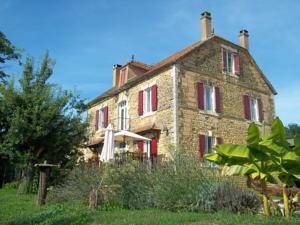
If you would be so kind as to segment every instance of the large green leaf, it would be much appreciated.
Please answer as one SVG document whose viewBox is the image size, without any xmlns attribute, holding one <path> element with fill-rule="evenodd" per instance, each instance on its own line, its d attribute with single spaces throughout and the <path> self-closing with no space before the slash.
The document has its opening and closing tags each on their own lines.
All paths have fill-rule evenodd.
<svg viewBox="0 0 300 225">
<path fill-rule="evenodd" d="M 282 160 L 286 160 L 298 162 L 300 163 L 300 158 L 296 153 L 295 151 L 287 151 L 287 152 L 283 154 L 282 159 Z"/>
<path fill-rule="evenodd" d="M 245 145 L 226 144 L 225 144 L 221 144 L 216 146 L 215 149 L 219 155 L 234 158 L 240 158 L 249 160 L 250 158 L 250 149 Z"/>
<path fill-rule="evenodd" d="M 266 151 L 267 151 L 272 154 L 279 155 L 280 155 L 284 154 L 287 150 L 286 148 L 275 143 L 274 143 L 273 139 L 263 139 L 259 144 L 263 147 L 265 148 L 262 148 Z"/>
<path fill-rule="evenodd" d="M 260 134 L 259 130 L 257 126 L 253 121 L 249 126 L 247 136 L 247 144 L 250 146 L 257 146 L 260 140 Z"/>
<path fill-rule="evenodd" d="M 300 191 L 298 192 L 297 193 L 294 197 L 293 200 L 293 202 L 295 202 L 299 203 L 300 201 Z"/>
<path fill-rule="evenodd" d="M 277 117 L 276 117 L 273 122 L 272 125 L 272 132 L 273 142 L 277 142 L 276 143 L 281 145 L 285 147 L 289 147 L 289 145 L 286 139 L 287 138 L 286 134 L 286 130 L 283 124 L 279 118 Z"/>
</svg>

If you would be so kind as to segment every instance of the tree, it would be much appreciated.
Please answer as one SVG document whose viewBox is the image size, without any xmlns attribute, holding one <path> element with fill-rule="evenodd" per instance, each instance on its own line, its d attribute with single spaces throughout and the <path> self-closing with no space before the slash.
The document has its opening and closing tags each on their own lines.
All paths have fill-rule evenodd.
<svg viewBox="0 0 300 225">
<path fill-rule="evenodd" d="M 34 64 L 32 58 L 27 58 L 19 84 L 16 86 L 13 78 L 6 84 L 1 85 L 0 90 L 0 142 L 0 152 L 7 154 L 15 161 L 21 161 L 26 164 L 23 182 L 19 189 L 25 192 L 30 192 L 32 181 L 34 164 L 46 160 L 50 163 L 64 165 L 79 158 L 79 149 L 82 145 L 85 139 L 85 132 L 87 124 L 83 117 L 83 113 L 86 109 L 84 102 L 70 91 L 65 91 L 48 81 L 53 71 L 53 62 L 46 53 L 39 69 L 34 70 Z"/>
<path fill-rule="evenodd" d="M 288 126 L 284 129 L 286 129 L 287 135 L 290 138 L 292 138 L 296 136 L 296 135 L 300 135 L 300 125 L 299 125 L 295 123 L 291 123 L 293 124 L 288 124 Z"/>
<path fill-rule="evenodd" d="M 1 31 L 0 32 L 0 81 L 4 81 L 4 79 L 8 76 L 4 71 L 4 66 L 3 66 L 7 61 L 12 60 L 17 60 L 21 58 L 20 50 L 16 49 L 16 47 L 11 44 L 11 43 Z"/>
</svg>

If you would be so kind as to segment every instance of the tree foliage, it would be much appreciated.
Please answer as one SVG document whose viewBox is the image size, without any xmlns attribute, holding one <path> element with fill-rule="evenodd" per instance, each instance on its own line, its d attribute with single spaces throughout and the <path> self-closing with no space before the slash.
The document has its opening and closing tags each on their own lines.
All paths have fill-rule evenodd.
<svg viewBox="0 0 300 225">
<path fill-rule="evenodd" d="M 60 164 L 64 166 L 73 161 L 78 159 L 79 149 L 82 145 L 85 139 L 85 131 L 87 124 L 82 116 L 85 109 L 85 103 L 70 91 L 65 91 L 53 84 L 49 83 L 49 79 L 53 72 L 53 61 L 46 54 L 39 68 L 35 71 L 33 60 L 28 57 L 25 63 L 22 76 L 17 85 L 13 78 L 6 84 L 0 85 L 0 152 L 10 156 L 14 161 L 22 161 L 27 164 L 30 169 L 34 163 L 46 160 L 50 163 Z"/>
<path fill-rule="evenodd" d="M 20 52 L 20 50 L 16 49 L 16 47 L 11 44 L 11 43 L 1 31 L 0 32 L 0 81 L 2 81 L 8 76 L 4 71 L 4 64 L 8 61 L 12 60 L 16 60 L 20 58 L 21 57 Z"/>
</svg>

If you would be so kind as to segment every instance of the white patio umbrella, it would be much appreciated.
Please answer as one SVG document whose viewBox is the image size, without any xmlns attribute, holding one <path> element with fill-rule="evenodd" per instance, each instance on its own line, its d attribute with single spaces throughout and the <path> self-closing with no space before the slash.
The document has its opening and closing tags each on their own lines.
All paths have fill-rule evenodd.
<svg viewBox="0 0 300 225">
<path fill-rule="evenodd" d="M 113 125 L 109 124 L 105 132 L 104 142 L 102 150 L 100 157 L 100 161 L 107 162 L 114 158 L 114 131 L 112 130 L 112 126 Z"/>
<path fill-rule="evenodd" d="M 115 137 L 114 140 L 119 142 L 134 141 L 150 141 L 151 139 L 145 137 L 129 131 L 123 130 L 122 131 L 115 133 Z"/>
</svg>

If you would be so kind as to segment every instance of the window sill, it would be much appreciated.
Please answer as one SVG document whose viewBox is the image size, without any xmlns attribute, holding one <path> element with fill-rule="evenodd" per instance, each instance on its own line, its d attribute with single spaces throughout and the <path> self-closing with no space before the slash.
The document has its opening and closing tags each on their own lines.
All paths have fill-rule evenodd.
<svg viewBox="0 0 300 225">
<path fill-rule="evenodd" d="M 238 79 L 239 77 L 240 76 L 232 73 L 227 72 L 223 72 L 222 71 L 223 75 L 231 77 Z"/>
<path fill-rule="evenodd" d="M 220 113 L 213 112 L 213 111 L 200 110 L 198 111 L 202 114 L 213 116 L 219 117 L 220 115 Z"/>
<path fill-rule="evenodd" d="M 143 115 L 140 116 L 140 118 L 142 118 L 154 115 L 157 111 L 151 111 L 153 112 L 148 112 L 143 114 Z"/>
<path fill-rule="evenodd" d="M 254 122 L 257 126 L 258 125 L 262 126 L 263 124 L 263 122 L 261 122 L 253 120 L 247 120 L 247 123 L 250 124 Z"/>
</svg>

